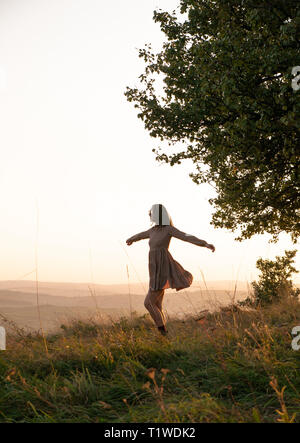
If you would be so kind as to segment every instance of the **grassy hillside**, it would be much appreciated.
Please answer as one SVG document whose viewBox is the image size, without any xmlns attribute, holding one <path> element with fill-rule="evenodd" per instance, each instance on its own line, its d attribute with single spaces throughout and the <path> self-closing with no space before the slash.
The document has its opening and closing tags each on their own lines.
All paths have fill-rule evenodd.
<svg viewBox="0 0 300 443">
<path fill-rule="evenodd" d="M 287 301 L 267 308 L 254 311 L 241 310 L 234 306 L 209 315 L 202 320 L 194 316 L 184 321 L 174 320 L 168 324 L 169 338 L 160 337 L 147 316 L 123 320 L 109 326 L 95 323 L 73 322 L 62 326 L 60 333 L 43 338 L 41 334 L 27 334 L 18 329 L 7 337 L 7 351 L 0 351 L 0 421 L 5 422 L 276 422 L 300 422 L 300 351 L 293 351 L 291 329 L 300 324 L 300 304 L 295 301 Z"/>
</svg>

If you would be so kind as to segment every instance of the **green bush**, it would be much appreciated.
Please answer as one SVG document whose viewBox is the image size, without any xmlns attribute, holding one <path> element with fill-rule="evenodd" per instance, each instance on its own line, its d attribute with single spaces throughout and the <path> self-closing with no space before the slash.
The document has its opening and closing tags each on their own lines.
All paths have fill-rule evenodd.
<svg viewBox="0 0 300 443">
<path fill-rule="evenodd" d="M 261 274 L 258 282 L 255 281 L 251 283 L 254 291 L 246 300 L 240 303 L 241 305 L 256 306 L 266 305 L 285 297 L 298 297 L 300 293 L 300 289 L 293 287 L 293 283 L 290 279 L 291 275 L 298 272 L 292 265 L 294 262 L 293 258 L 296 254 L 296 250 L 287 251 L 286 249 L 284 257 L 277 256 L 275 261 L 259 258 L 256 263 L 256 267 L 260 270 Z"/>
</svg>

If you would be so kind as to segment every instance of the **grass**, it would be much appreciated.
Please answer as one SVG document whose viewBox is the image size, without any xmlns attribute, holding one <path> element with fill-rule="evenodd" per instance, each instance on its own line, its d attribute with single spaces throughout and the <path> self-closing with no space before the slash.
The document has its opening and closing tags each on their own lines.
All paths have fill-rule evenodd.
<svg viewBox="0 0 300 443">
<path fill-rule="evenodd" d="M 291 329 L 300 324 L 300 302 L 288 300 L 263 309 L 251 310 L 241 309 L 234 305 L 210 314 L 200 321 L 191 316 L 183 321 L 174 319 L 168 322 L 169 338 L 159 336 L 148 316 L 123 318 L 119 322 L 106 325 L 92 321 L 74 321 L 62 326 L 61 332 L 46 336 L 48 353 L 41 333 L 30 334 L 18 329 L 16 334 L 9 333 L 7 339 L 7 350 L 0 352 L 0 422 L 151 422 L 188 423 L 199 422 L 300 422 L 300 351 L 293 351 Z"/>
</svg>

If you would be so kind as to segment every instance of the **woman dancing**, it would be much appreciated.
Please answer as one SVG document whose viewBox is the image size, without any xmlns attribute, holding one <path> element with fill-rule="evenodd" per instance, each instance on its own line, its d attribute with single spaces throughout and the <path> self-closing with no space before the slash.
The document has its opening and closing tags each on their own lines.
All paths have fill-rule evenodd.
<svg viewBox="0 0 300 443">
<path fill-rule="evenodd" d="M 166 320 L 162 308 L 162 303 L 165 289 L 169 288 L 173 288 L 177 291 L 187 288 L 192 284 L 193 278 L 192 274 L 186 270 L 173 258 L 168 249 L 171 237 L 174 237 L 193 244 L 210 249 L 213 253 L 215 250 L 215 246 L 192 235 L 187 234 L 174 227 L 172 220 L 163 204 L 154 204 L 149 212 L 150 220 L 155 224 L 148 230 L 134 235 L 126 240 L 127 245 L 131 245 L 133 242 L 149 238 L 149 247 L 150 245 L 148 266 L 149 272 L 149 290 L 145 299 L 144 306 L 149 312 L 161 334 L 167 335 L 166 324 Z"/>
</svg>

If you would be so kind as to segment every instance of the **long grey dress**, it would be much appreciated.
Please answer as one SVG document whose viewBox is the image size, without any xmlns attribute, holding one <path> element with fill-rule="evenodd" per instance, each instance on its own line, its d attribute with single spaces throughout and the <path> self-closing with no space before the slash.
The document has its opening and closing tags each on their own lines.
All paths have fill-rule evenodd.
<svg viewBox="0 0 300 443">
<path fill-rule="evenodd" d="M 128 239 L 133 242 L 149 238 L 149 247 L 150 245 L 148 266 L 149 270 L 149 287 L 155 291 L 169 288 L 173 288 L 177 291 L 188 287 L 192 284 L 193 278 L 192 274 L 186 270 L 176 261 L 174 259 L 168 250 L 171 237 L 174 237 L 193 244 L 203 247 L 207 246 L 207 242 L 196 237 L 185 233 L 170 225 L 165 225 L 161 226 L 157 225 L 146 231 L 134 235 Z"/>
</svg>

